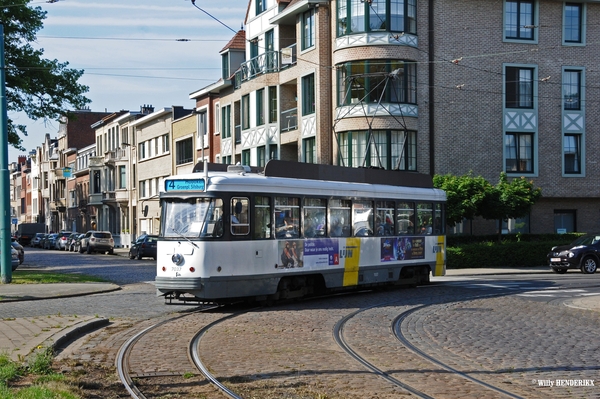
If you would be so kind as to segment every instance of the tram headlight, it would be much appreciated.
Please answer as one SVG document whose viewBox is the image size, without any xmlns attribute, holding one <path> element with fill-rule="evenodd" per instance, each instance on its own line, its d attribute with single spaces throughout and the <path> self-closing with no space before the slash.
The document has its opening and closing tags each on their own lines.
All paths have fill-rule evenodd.
<svg viewBox="0 0 600 399">
<path fill-rule="evenodd" d="M 177 254 L 173 254 L 171 259 L 173 263 L 179 266 L 180 265 L 183 263 L 184 259 L 183 255 L 176 253 Z"/>
</svg>

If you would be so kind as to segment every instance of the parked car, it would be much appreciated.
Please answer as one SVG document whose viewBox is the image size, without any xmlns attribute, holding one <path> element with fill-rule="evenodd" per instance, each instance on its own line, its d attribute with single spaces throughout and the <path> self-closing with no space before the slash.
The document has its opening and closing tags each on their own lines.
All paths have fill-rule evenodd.
<svg viewBox="0 0 600 399">
<path fill-rule="evenodd" d="M 13 237 L 11 240 L 11 246 L 15 249 L 18 251 L 19 264 L 22 264 L 24 260 L 24 247 L 17 241 L 16 237 Z"/>
<path fill-rule="evenodd" d="M 11 246 L 11 267 L 12 271 L 15 271 L 18 267 L 20 263 L 19 262 L 19 255 L 17 250 Z"/>
<path fill-rule="evenodd" d="M 551 249 L 547 256 L 549 264 L 553 271 L 560 274 L 566 273 L 568 269 L 580 269 L 582 273 L 588 274 L 592 274 L 596 272 L 600 259 L 600 234 L 589 234 L 580 237 L 568 245 L 556 246 Z"/>
<path fill-rule="evenodd" d="M 53 234 L 49 234 L 44 241 L 44 245 L 43 248 L 46 249 L 55 249 L 56 241 L 56 239 L 58 235 L 57 233 L 51 233 Z"/>
<path fill-rule="evenodd" d="M 41 247 L 41 242 L 44 238 L 46 235 L 46 233 L 36 233 L 32 240 L 31 239 L 30 246 L 33 247 Z"/>
<path fill-rule="evenodd" d="M 81 240 L 81 246 L 79 252 L 81 253 L 86 252 L 89 254 L 93 252 L 106 252 L 109 254 L 113 254 L 114 250 L 114 240 L 111 233 L 107 231 L 88 231 L 85 235 Z"/>
<path fill-rule="evenodd" d="M 129 258 L 132 259 L 137 258 L 138 260 L 144 257 L 151 257 L 156 261 L 157 253 L 157 244 L 158 236 L 154 235 L 148 235 L 144 234 L 139 237 L 131 246 L 129 250 Z"/>
<path fill-rule="evenodd" d="M 68 236 L 67 240 L 65 250 L 72 251 L 74 250 L 75 242 L 75 241 L 80 234 L 81 236 L 81 234 L 77 232 L 73 232 Z"/>
<path fill-rule="evenodd" d="M 49 234 L 45 233 L 40 239 L 39 246 L 39 248 L 44 248 L 45 246 L 45 242 L 47 241 Z"/>
<path fill-rule="evenodd" d="M 11 248 L 11 267 L 12 271 L 15 271 L 18 267 L 20 263 L 19 260 L 19 254 L 17 250 L 13 247 L 11 245 L 10 250 Z M 0 249 L 0 257 L 1 255 L 1 247 Z"/>
<path fill-rule="evenodd" d="M 68 231 L 63 231 L 59 233 L 58 232 L 55 242 L 55 249 L 62 250 L 66 250 L 67 248 L 67 241 L 72 232 Z"/>
<path fill-rule="evenodd" d="M 72 245 L 73 247 L 73 251 L 76 252 L 83 252 L 79 250 L 81 249 L 81 241 L 85 236 L 85 234 L 81 233 L 83 234 L 78 234 L 73 241 Z"/>
</svg>

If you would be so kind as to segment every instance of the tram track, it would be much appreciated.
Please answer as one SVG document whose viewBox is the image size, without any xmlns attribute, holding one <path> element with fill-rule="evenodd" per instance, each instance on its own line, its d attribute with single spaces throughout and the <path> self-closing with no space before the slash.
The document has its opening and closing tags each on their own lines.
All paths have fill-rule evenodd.
<svg viewBox="0 0 600 399">
<path fill-rule="evenodd" d="M 427 369 L 428 373 L 435 372 L 453 376 L 475 384 L 484 390 L 478 395 L 489 398 L 492 393 L 505 397 L 516 399 L 524 399 L 522 396 L 471 376 L 467 373 L 461 371 L 448 365 L 441 359 L 427 353 L 409 340 L 402 332 L 402 323 L 410 316 L 424 309 L 438 305 L 432 304 L 414 306 L 397 315 L 393 320 L 390 326 L 392 333 L 400 344 L 413 354 L 439 368 L 439 370 Z M 432 399 L 437 396 L 433 393 L 427 393 L 427 389 L 423 389 L 421 383 L 414 384 L 399 379 L 394 376 L 397 371 L 387 371 L 383 368 L 378 366 L 374 362 L 367 360 L 366 356 L 359 354 L 360 349 L 349 343 L 344 334 L 346 327 L 350 320 L 361 314 L 370 310 L 389 306 L 393 307 L 399 301 L 391 301 L 373 305 L 359 309 L 345 316 L 337 322 L 333 330 L 334 340 L 346 353 L 375 375 L 382 378 L 398 388 L 419 398 L 426 399 Z M 497 296 L 492 294 L 469 297 L 470 300 L 489 298 Z M 473 392 L 473 388 L 469 387 L 470 392 Z"/>
<path fill-rule="evenodd" d="M 203 312 L 205 313 L 219 308 L 219 305 L 197 310 L 161 321 L 143 329 L 135 334 L 124 343 L 119 350 L 115 361 L 118 376 L 128 393 L 135 399 L 146 399 L 148 398 L 135 382 L 134 379 L 141 376 L 137 373 L 133 373 L 130 364 L 131 356 L 136 344 L 156 330 L 160 328 L 177 322 Z M 191 344 L 189 350 L 194 366 L 196 366 L 199 372 L 220 391 L 232 398 L 239 398 L 230 391 L 216 380 L 201 363 L 197 354 L 191 349 L 195 344 Z M 199 334 L 206 331 L 211 327 L 244 312 L 235 313 L 219 318 L 200 330 L 200 333 L 193 338 L 192 342 L 196 341 Z M 161 377 L 178 375 L 183 373 L 160 373 Z"/>
<path fill-rule="evenodd" d="M 486 368 L 460 353 L 460 346 L 449 350 L 426 333 L 422 326 L 432 325 L 440 313 L 486 307 L 485 302 L 470 306 L 471 301 L 494 299 L 506 295 L 498 292 L 472 295 L 441 287 L 435 292 L 425 288 L 404 292 L 400 299 L 395 291 L 366 293 L 339 297 L 319 298 L 260 309 L 229 309 L 201 315 L 199 311 L 173 317 L 148 327 L 128 339 L 119 352 L 118 363 L 125 365 L 120 368 L 119 377 L 133 398 L 157 397 L 144 395 L 144 386 L 149 379 L 139 370 L 127 369 L 127 363 L 137 344 L 143 341 L 138 353 L 151 346 L 151 341 L 156 340 L 158 345 L 174 344 L 172 352 L 185 352 L 186 367 L 197 370 L 195 380 L 178 380 L 187 389 L 194 389 L 194 383 L 211 389 L 206 398 L 228 397 L 234 399 L 253 397 L 274 398 L 296 391 L 334 397 L 357 398 L 376 391 L 380 398 L 395 398 L 402 395 L 421 398 L 440 398 L 473 396 L 491 398 L 509 398 L 538 397 L 533 389 L 522 384 L 505 371 L 490 366 Z M 167 331 L 182 338 L 175 343 L 171 341 Z M 157 330 L 165 330 L 162 337 L 149 338 Z M 169 385 L 168 373 L 164 373 L 162 384 Z M 343 351 L 330 349 L 335 342 Z M 477 372 L 484 378 L 474 378 Z M 177 370 L 171 376 L 177 379 Z M 141 381 L 141 389 L 135 385 Z"/>
</svg>

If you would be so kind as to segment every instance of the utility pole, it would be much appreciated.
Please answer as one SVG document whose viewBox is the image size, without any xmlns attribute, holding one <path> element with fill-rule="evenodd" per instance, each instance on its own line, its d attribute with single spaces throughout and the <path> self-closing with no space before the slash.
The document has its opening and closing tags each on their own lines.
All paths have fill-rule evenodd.
<svg viewBox="0 0 600 399">
<path fill-rule="evenodd" d="M 7 106 L 5 82 L 4 32 L 4 27 L 0 22 L 0 194 L 0 249 L 1 253 L 0 260 L 0 275 L 2 284 L 11 283 L 12 279 L 11 249 L 10 224 L 10 188 L 8 164 L 8 140 L 7 117 Z"/>
</svg>

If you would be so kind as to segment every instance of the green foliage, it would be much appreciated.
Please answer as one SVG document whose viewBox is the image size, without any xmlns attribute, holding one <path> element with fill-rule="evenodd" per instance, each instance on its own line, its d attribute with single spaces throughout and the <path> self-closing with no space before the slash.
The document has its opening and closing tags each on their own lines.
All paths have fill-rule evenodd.
<svg viewBox="0 0 600 399">
<path fill-rule="evenodd" d="M 4 354 L 0 354 L 0 386 L 6 385 L 8 381 L 13 380 L 21 374 L 21 369 L 17 363 L 13 362 L 7 354 L 3 353 Z M 0 393 L 0 398 L 2 397 Z"/>
<path fill-rule="evenodd" d="M 46 375 L 52 373 L 51 365 L 53 360 L 54 353 L 52 347 L 41 347 L 28 357 L 27 365 L 27 369 L 30 373 L 37 374 Z"/>
<path fill-rule="evenodd" d="M 567 244 L 573 241 L 579 235 L 575 234 L 558 235 L 554 234 L 540 235 L 524 234 L 520 235 L 503 236 L 502 242 L 494 241 L 495 236 L 471 236 L 471 241 L 464 237 L 448 237 L 446 259 L 448 269 L 504 267 L 529 266 L 547 266 L 547 254 L 553 246 Z"/>
<path fill-rule="evenodd" d="M 490 220 L 503 220 L 514 219 L 526 216 L 530 211 L 532 206 L 541 196 L 541 189 L 533 187 L 533 182 L 527 180 L 523 177 L 513 179 L 509 182 L 505 172 L 501 172 L 499 181 L 497 185 L 487 187 L 479 214 L 484 218 Z"/>
<path fill-rule="evenodd" d="M 43 28 L 43 21 L 46 17 L 46 13 L 39 7 L 29 7 L 30 0 L 0 0 L 2 11 L 0 15 L 0 22 L 4 27 L 4 45 L 7 112 L 24 112 L 30 118 L 34 120 L 57 120 L 61 117 L 69 115 L 68 109 L 81 109 L 91 102 L 84 94 L 90 89 L 86 86 L 76 82 L 83 74 L 83 70 L 68 69 L 68 62 L 60 62 L 43 58 L 43 49 L 34 49 L 29 43 L 36 41 L 36 33 Z M 9 117 L 7 121 L 9 143 L 22 150 L 20 135 L 27 135 L 26 125 L 15 125 Z"/>
<path fill-rule="evenodd" d="M 442 189 L 446 192 L 447 197 L 446 214 L 446 222 L 449 226 L 453 226 L 465 219 L 472 219 L 479 214 L 485 191 L 489 184 L 482 176 L 473 177 L 470 171 L 468 175 L 456 176 L 450 174 L 444 175 L 435 175 L 433 178 L 434 187 Z"/>
<path fill-rule="evenodd" d="M 506 172 L 501 172 L 498 184 L 494 187 L 481 176 L 473 177 L 471 171 L 466 175 L 457 177 L 449 174 L 445 175 L 435 175 L 433 179 L 434 187 L 442 189 L 446 192 L 447 199 L 446 208 L 446 222 L 449 226 L 453 226 L 465 219 L 471 220 L 476 216 L 481 216 L 485 219 L 504 221 L 524 217 L 530 212 L 533 205 L 541 196 L 541 189 L 533 187 L 533 182 L 527 180 L 522 177 L 513 179 L 509 182 Z M 501 232 L 499 229 L 497 238 L 499 241 Z"/>
</svg>

